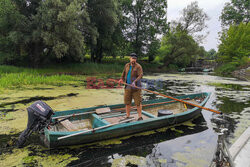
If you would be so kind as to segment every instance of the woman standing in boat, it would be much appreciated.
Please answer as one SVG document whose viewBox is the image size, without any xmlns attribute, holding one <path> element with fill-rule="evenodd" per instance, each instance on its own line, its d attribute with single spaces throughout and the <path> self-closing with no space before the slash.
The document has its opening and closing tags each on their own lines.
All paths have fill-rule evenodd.
<svg viewBox="0 0 250 167">
<path fill-rule="evenodd" d="M 143 75 L 143 70 L 140 64 L 137 63 L 137 56 L 135 53 L 131 53 L 130 56 L 130 62 L 125 65 L 122 75 L 121 80 L 120 78 L 119 83 L 127 82 L 125 83 L 130 84 L 132 84 L 130 85 L 141 87 L 141 79 Z M 142 100 L 141 93 L 141 89 L 139 89 L 129 86 L 125 86 L 124 99 L 124 103 L 126 106 L 126 116 L 128 116 L 124 119 L 130 119 L 130 113 L 132 98 L 134 99 L 134 102 L 137 108 L 138 116 L 138 121 L 141 120 L 143 120 L 142 115 L 142 103 L 141 105 Z"/>
</svg>

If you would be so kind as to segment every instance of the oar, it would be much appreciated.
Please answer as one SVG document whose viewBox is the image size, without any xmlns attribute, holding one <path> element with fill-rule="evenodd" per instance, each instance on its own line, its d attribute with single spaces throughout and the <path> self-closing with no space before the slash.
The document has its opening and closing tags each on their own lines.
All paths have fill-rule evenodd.
<svg viewBox="0 0 250 167">
<path fill-rule="evenodd" d="M 142 107 L 146 107 L 156 105 L 166 104 L 167 103 L 172 103 L 176 101 L 174 99 L 173 101 L 161 102 L 160 103 L 146 104 L 142 105 Z M 122 110 L 120 111 L 126 111 L 123 109 L 127 109 L 125 108 L 116 108 L 112 110 L 118 111 Z M 187 100 L 191 98 L 186 98 L 184 99 L 180 99 L 183 100 Z M 136 109 L 136 106 L 134 106 L 130 108 Z"/>
<path fill-rule="evenodd" d="M 182 100 L 169 96 L 153 91 L 146 89 L 136 86 L 133 86 L 133 85 L 122 82 L 123 84 L 128 86 L 143 90 L 151 93 L 159 95 L 165 97 L 178 101 L 183 103 L 197 107 L 203 109 L 213 112 L 217 114 L 222 114 L 222 112 L 218 111 L 208 108 L 204 107 L 188 102 Z"/>
<path fill-rule="evenodd" d="M 93 133 L 97 130 L 103 129 L 109 127 L 119 124 L 128 122 L 133 120 L 136 118 L 130 118 L 132 119 L 127 119 L 123 121 L 120 121 L 120 122 L 107 125 L 100 127 L 85 131 L 72 134 L 65 136 L 59 137 L 58 140 L 60 140 L 71 137 L 83 134 L 90 132 L 94 132 Z"/>
</svg>

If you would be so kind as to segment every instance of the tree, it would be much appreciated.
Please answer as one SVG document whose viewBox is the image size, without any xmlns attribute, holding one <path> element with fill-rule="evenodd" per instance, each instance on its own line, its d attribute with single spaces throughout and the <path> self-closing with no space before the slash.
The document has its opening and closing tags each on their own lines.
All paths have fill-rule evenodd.
<svg viewBox="0 0 250 167">
<path fill-rule="evenodd" d="M 39 46 L 37 40 L 33 35 L 35 35 L 34 31 L 35 27 L 33 16 L 37 13 L 36 11 L 39 5 L 40 0 L 34 1 L 36 0 L 30 0 L 28 4 L 27 1 L 17 0 L 16 1 L 10 0 L 2 0 L 1 3 L 1 8 L 0 12 L 1 18 L 1 33 L 0 35 L 3 40 L 0 41 L 6 40 L 5 44 L 6 48 L 5 53 L 9 54 L 16 55 L 15 59 L 17 60 L 24 55 L 30 55 L 30 60 L 34 60 L 33 63 L 34 65 L 36 60 L 34 57 L 37 57 L 34 51 L 37 50 L 37 46 Z M 12 61 L 15 62 L 17 61 Z M 15 64 L 17 63 L 12 63 Z"/>
<path fill-rule="evenodd" d="M 12 0 L 1 0 L 0 3 L 0 63 L 7 63 L 7 64 L 17 57 L 20 52 L 21 48 L 20 43 L 21 42 L 23 37 L 22 33 L 21 33 L 15 30 L 22 28 L 20 23 L 22 19 L 24 22 L 24 20 L 23 16 L 18 12 L 15 6 L 11 1 Z"/>
<path fill-rule="evenodd" d="M 156 54 L 157 56 L 158 51 L 160 48 L 161 44 L 159 40 L 157 39 L 156 39 L 152 41 L 151 42 L 148 47 L 148 52 L 147 53 L 148 57 L 148 61 L 150 62 L 154 60 L 155 56 Z"/>
<path fill-rule="evenodd" d="M 165 66 L 167 67 L 171 64 L 177 65 L 180 67 L 184 67 L 188 65 L 192 60 L 194 58 L 199 54 L 200 49 L 198 45 L 193 38 L 184 31 L 180 30 L 182 29 L 178 27 L 175 29 L 173 29 L 166 34 L 163 38 L 161 44 L 157 57 L 155 59 L 156 62 L 161 63 Z"/>
<path fill-rule="evenodd" d="M 35 18 L 40 21 L 37 23 L 38 27 L 38 34 L 40 34 L 42 39 L 44 43 L 44 49 L 48 50 L 46 56 L 53 56 L 57 59 L 61 59 L 65 58 L 71 61 L 73 60 L 78 61 L 83 57 L 84 49 L 84 40 L 83 31 L 85 27 L 89 26 L 90 22 L 86 7 L 86 3 L 85 0 L 56 0 L 58 1 L 51 0 L 47 0 L 42 2 L 38 10 L 38 13 Z"/>
<path fill-rule="evenodd" d="M 90 19 L 93 25 L 96 27 L 98 34 L 96 41 L 94 43 L 93 41 L 88 44 L 90 44 L 91 56 L 91 60 L 95 62 L 100 62 L 103 57 L 103 52 L 112 48 L 112 35 L 118 23 L 118 10 L 117 12 L 118 6 L 118 2 L 115 0 L 88 0 L 87 7 L 88 5 L 88 12 L 90 16 Z"/>
<path fill-rule="evenodd" d="M 210 50 L 206 52 L 206 58 L 212 60 L 216 59 L 217 57 L 217 53 L 215 49 L 210 49 Z"/>
<path fill-rule="evenodd" d="M 209 19 L 208 15 L 202 10 L 204 9 L 199 8 L 198 3 L 196 0 L 195 2 L 193 2 L 185 8 L 183 9 L 181 13 L 181 17 L 176 21 L 173 21 L 171 24 L 173 28 L 176 28 L 178 26 L 180 27 L 182 31 L 186 31 L 189 35 L 193 36 L 193 37 L 197 42 L 202 43 L 202 42 L 205 38 L 207 36 L 208 32 L 204 35 L 205 34 L 198 34 L 201 33 L 207 26 L 206 21 L 210 20 Z"/>
<path fill-rule="evenodd" d="M 127 41 L 130 42 L 134 52 L 141 56 L 147 53 L 154 53 L 149 49 L 155 49 L 157 37 L 157 35 L 166 33 L 168 27 L 167 22 L 166 12 L 167 8 L 167 0 L 121 0 L 122 7 L 123 13 L 123 33 Z M 151 56 L 153 54 L 148 54 Z"/>
<path fill-rule="evenodd" d="M 220 39 L 221 40 L 221 44 L 219 45 L 218 56 L 218 61 L 225 64 L 230 63 L 236 66 L 243 65 L 249 62 L 250 48 L 250 44 L 249 46 L 250 40 L 250 23 L 241 23 L 238 25 L 232 25 L 230 26 L 228 31 L 223 33 Z"/>
<path fill-rule="evenodd" d="M 17 55 L 15 59 L 17 60 L 24 55 L 29 58 L 27 62 L 33 67 L 37 67 L 45 61 L 54 60 L 60 60 L 66 59 L 72 61 L 80 61 L 86 48 L 84 44 L 84 38 L 88 35 L 93 34 L 94 30 L 90 29 L 91 25 L 88 13 L 86 7 L 86 0 L 56 0 L 58 1 L 48 0 L 44 1 L 40 0 L 2 0 L 0 14 L 2 16 L 0 20 L 1 24 L 0 29 L 0 40 L 1 42 L 5 41 L 5 53 L 9 53 L 13 50 L 14 54 Z M 0 50 L 3 50 L 2 45 Z"/>
<path fill-rule="evenodd" d="M 224 8 L 223 9 L 222 13 L 220 17 L 223 26 L 228 26 L 234 24 L 235 24 L 239 25 L 241 22 L 248 23 L 250 19 L 250 9 L 249 11 L 250 5 L 250 1 L 248 0 L 231 0 L 231 2 L 225 4 Z"/>
</svg>

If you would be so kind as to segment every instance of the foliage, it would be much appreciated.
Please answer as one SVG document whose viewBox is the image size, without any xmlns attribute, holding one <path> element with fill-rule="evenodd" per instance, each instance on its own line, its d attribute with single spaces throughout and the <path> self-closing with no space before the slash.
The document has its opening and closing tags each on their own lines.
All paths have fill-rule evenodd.
<svg viewBox="0 0 250 167">
<path fill-rule="evenodd" d="M 0 51 L 11 54 L 16 55 L 16 57 L 21 57 L 25 56 L 30 58 L 28 58 L 30 65 L 36 67 L 43 63 L 58 59 L 62 60 L 65 56 L 67 60 L 75 60 L 79 61 L 84 51 L 84 29 L 88 27 L 89 21 L 88 14 L 86 13 L 85 0 L 76 0 L 72 1 L 68 0 L 60 0 L 54 1 L 50 0 L 44 1 L 38 0 L 25 1 L 4 0 L 1 5 L 0 15 L 2 16 L 0 22 L 1 22 L 0 31 L 0 41 L 6 44 L 1 45 Z M 6 46 L 6 50 L 3 46 Z M 14 59 L 18 61 L 18 58 Z"/>
<path fill-rule="evenodd" d="M 211 49 L 205 53 L 207 54 L 205 55 L 207 59 L 212 60 L 218 59 L 217 58 L 217 53 L 215 49 Z"/>
<path fill-rule="evenodd" d="M 130 42 L 134 52 L 135 52 L 140 56 L 144 55 L 144 54 L 148 53 L 148 57 L 149 56 L 153 57 L 155 53 L 158 48 L 157 39 L 157 35 L 165 33 L 168 27 L 166 15 L 167 5 L 167 0 L 120 0 L 122 7 L 123 14 L 122 25 L 123 35 L 125 36 L 126 40 Z M 152 60 L 152 58 L 149 59 Z"/>
<path fill-rule="evenodd" d="M 217 61 L 225 64 L 229 63 L 236 66 L 240 66 L 245 64 L 249 62 L 250 48 L 250 44 L 249 46 L 250 40 L 250 24 L 242 23 L 238 25 L 231 25 L 228 31 L 223 33 L 220 40 L 221 40 L 221 44 L 219 46 L 218 55 L 218 59 Z"/>
<path fill-rule="evenodd" d="M 91 52 L 91 57 L 92 61 L 97 62 L 101 62 L 103 55 L 104 52 L 110 53 L 112 49 L 113 44 L 112 35 L 116 29 L 116 27 L 119 21 L 118 18 L 118 4 L 117 0 L 88 0 L 87 7 L 88 5 L 88 12 L 90 16 L 91 23 L 96 27 L 98 35 L 96 39 L 96 43 L 89 43 L 89 45 Z"/>
<path fill-rule="evenodd" d="M 154 60 L 155 56 L 156 54 L 157 56 L 158 51 L 160 48 L 161 44 L 159 40 L 156 39 L 154 40 L 149 44 L 148 49 L 147 56 L 148 54 L 148 61 L 150 62 Z"/>
<path fill-rule="evenodd" d="M 221 15 L 220 18 L 222 22 L 222 25 L 227 26 L 234 24 L 240 24 L 241 22 L 248 23 L 250 19 L 250 15 L 249 11 L 250 5 L 250 1 L 248 0 L 231 0 L 231 2 L 226 3 L 224 7 Z"/>
<path fill-rule="evenodd" d="M 47 0 L 42 2 L 38 9 L 38 13 L 35 18 L 40 21 L 37 23 L 38 29 L 38 33 L 43 40 L 45 52 L 46 56 L 54 55 L 56 59 L 61 59 L 65 57 L 70 60 L 80 60 L 83 54 L 84 50 L 84 37 L 81 30 L 82 30 L 90 24 L 88 13 L 86 11 L 86 4 L 85 0 L 56 0 L 58 1 L 51 0 Z"/>
<path fill-rule="evenodd" d="M 216 73 L 220 75 L 230 75 L 231 73 L 232 72 L 236 70 L 237 68 L 235 64 L 231 63 L 226 63 L 228 64 L 224 64 L 219 67 L 215 70 Z"/>
<path fill-rule="evenodd" d="M 192 58 L 197 56 L 199 52 L 199 47 L 198 45 L 193 38 L 184 31 L 183 31 L 177 27 L 178 28 L 170 31 L 163 37 L 160 49 L 158 54 L 155 60 L 155 62 L 162 63 L 162 65 L 168 67 L 168 65 L 173 64 L 174 64 L 180 67 L 186 67 L 192 60 Z"/>
<path fill-rule="evenodd" d="M 27 55 L 25 51 L 25 46 L 29 40 L 29 36 L 27 32 L 29 30 L 25 30 L 25 28 L 29 29 L 29 22 L 26 17 L 19 12 L 16 7 L 14 3 L 13 4 L 11 0 L 1 0 L 0 3 L 0 63 L 9 64 L 9 63 L 16 64 L 15 62 L 19 60 L 22 56 Z"/>
<path fill-rule="evenodd" d="M 21 0 L 2 0 L 0 8 L 0 45 L 0 61 L 5 64 L 13 64 L 18 65 L 14 62 L 21 59 L 32 66 L 36 67 L 42 64 L 47 64 L 52 61 L 55 62 L 75 62 L 73 61 L 81 62 L 84 55 L 89 49 L 99 55 L 100 59 L 102 58 L 102 52 L 107 48 L 111 49 L 112 43 L 111 36 L 118 22 L 117 15 L 117 1 L 113 0 L 97 0 L 93 1 L 81 0 L 55 0 L 57 1 L 49 0 L 44 1 L 40 0 L 30 0 L 29 2 Z"/>
<path fill-rule="evenodd" d="M 101 62 L 104 56 L 110 56 L 114 57 L 118 56 L 122 57 L 132 52 L 136 52 L 140 55 L 145 55 L 149 57 L 149 61 L 153 60 L 156 53 L 160 46 L 160 41 L 156 37 L 166 32 L 168 26 L 166 20 L 167 0 L 149 0 L 145 1 L 139 0 L 45 0 L 31 0 L 27 1 L 23 0 L 0 0 L 0 64 L 23 65 L 34 67 L 40 67 L 46 64 L 73 62 L 83 62 L 85 54 L 91 54 L 91 62 Z"/>
<path fill-rule="evenodd" d="M 198 3 L 197 1 L 193 2 L 190 2 L 192 3 L 185 8 L 184 8 L 181 13 L 181 17 L 176 21 L 172 21 L 171 26 L 174 28 L 178 27 L 181 28 L 182 31 L 186 31 L 189 35 L 193 36 L 193 37 L 196 41 L 201 43 L 208 33 L 206 35 L 202 34 L 200 34 L 206 27 L 207 29 L 206 21 L 210 20 L 209 19 L 208 15 L 202 10 L 204 9 L 199 8 Z"/>
</svg>

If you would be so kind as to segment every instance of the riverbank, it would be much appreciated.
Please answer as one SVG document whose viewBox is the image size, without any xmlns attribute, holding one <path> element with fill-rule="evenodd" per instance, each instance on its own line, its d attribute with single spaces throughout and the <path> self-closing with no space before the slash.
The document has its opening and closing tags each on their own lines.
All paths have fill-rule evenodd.
<svg viewBox="0 0 250 167">
<path fill-rule="evenodd" d="M 246 68 L 245 68 L 237 70 L 233 72 L 232 73 L 233 76 L 240 79 L 250 81 L 250 67 Z"/>
<path fill-rule="evenodd" d="M 70 64 L 62 66 L 51 66 L 53 67 L 35 69 L 22 67 L 8 66 L 4 65 L 0 66 L 0 90 L 2 93 L 4 89 L 8 89 L 23 88 L 29 86 L 47 85 L 54 86 L 59 86 L 74 85 L 78 86 L 84 83 L 87 77 L 95 75 L 96 76 L 119 76 L 124 66 L 116 64 L 110 65 L 104 64 L 86 63 L 84 64 Z"/>
<path fill-rule="evenodd" d="M 46 85 L 56 86 L 75 85 L 79 85 L 79 80 L 81 83 L 85 81 L 87 77 L 95 76 L 115 78 L 119 78 L 123 70 L 125 63 L 98 64 L 94 63 L 83 63 L 79 64 L 72 64 L 58 65 L 35 69 L 31 68 L 24 67 L 20 67 L 4 65 L 0 65 L 0 90 L 2 93 L 5 88 L 11 89 L 20 88 L 29 86 Z M 161 71 L 156 64 L 145 63 L 141 63 L 143 68 L 144 72 L 163 72 L 161 68 Z"/>
</svg>

